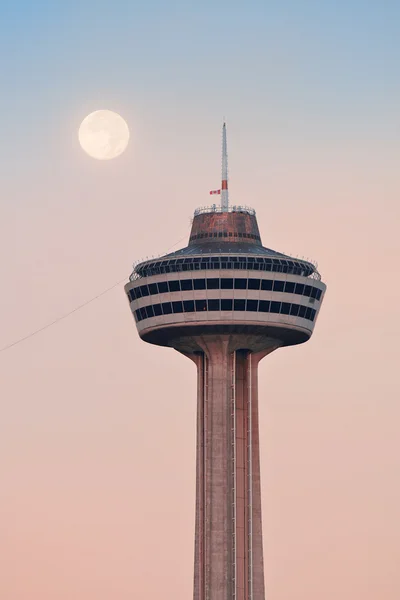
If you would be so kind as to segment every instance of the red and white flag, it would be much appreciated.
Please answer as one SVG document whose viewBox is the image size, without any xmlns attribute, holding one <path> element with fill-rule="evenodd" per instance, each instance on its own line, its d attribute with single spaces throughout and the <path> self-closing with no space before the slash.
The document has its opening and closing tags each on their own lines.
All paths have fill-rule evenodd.
<svg viewBox="0 0 400 600">
<path fill-rule="evenodd" d="M 210 195 L 221 194 L 221 190 L 220 189 L 218 190 L 214 190 L 210 191 Z"/>
</svg>

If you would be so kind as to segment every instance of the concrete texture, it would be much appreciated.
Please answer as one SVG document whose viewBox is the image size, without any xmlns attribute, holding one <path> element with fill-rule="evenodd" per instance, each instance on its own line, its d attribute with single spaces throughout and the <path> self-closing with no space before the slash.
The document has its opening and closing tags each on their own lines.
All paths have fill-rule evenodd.
<svg viewBox="0 0 400 600">
<path fill-rule="evenodd" d="M 264 600 L 264 583 L 262 537 L 257 384 L 257 370 L 260 359 L 277 347 L 272 341 L 266 343 L 267 347 L 256 353 L 240 348 L 247 343 L 245 336 L 212 335 L 197 337 L 196 342 L 202 352 L 182 352 L 195 362 L 198 370 L 196 508 L 195 555 L 194 582 L 194 600 Z"/>
</svg>

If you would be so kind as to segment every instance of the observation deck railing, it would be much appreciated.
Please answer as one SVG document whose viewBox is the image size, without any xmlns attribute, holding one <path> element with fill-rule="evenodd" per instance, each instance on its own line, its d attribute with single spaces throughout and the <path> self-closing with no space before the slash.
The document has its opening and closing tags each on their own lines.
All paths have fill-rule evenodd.
<svg viewBox="0 0 400 600">
<path fill-rule="evenodd" d="M 199 207 L 195 210 L 194 215 L 195 216 L 202 214 L 213 213 L 245 213 L 255 217 L 256 213 L 254 209 L 250 207 L 246 206 L 233 206 L 223 207 L 219 205 L 213 204 L 215 205 Z"/>
</svg>

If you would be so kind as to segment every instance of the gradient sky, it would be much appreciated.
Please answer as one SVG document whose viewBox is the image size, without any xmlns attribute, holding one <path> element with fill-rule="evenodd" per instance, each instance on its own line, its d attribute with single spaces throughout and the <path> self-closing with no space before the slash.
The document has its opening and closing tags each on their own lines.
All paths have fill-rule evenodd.
<svg viewBox="0 0 400 600">
<path fill-rule="evenodd" d="M 275 352 L 260 364 L 261 441 L 266 580 L 268 600 L 398 600 L 400 593 L 399 317 L 399 261 L 400 5 L 398 1 L 178 2 L 86 1 L 52 2 L 7 0 L 0 7 L 1 132 L 0 277 L 0 347 L 6 346 L 129 276 L 132 261 L 184 245 L 194 208 L 209 203 L 208 191 L 219 185 L 221 118 L 227 117 L 231 201 L 255 207 L 265 246 L 317 260 L 328 289 L 313 339 L 304 345 Z M 0 355 L 0 598 L 6 600 L 187 600 L 192 593 L 195 473 L 195 368 L 175 351 L 146 345 L 138 339 L 122 285 L 55 326 Z M 90 159 L 78 146 L 77 128 L 88 112 L 102 108 L 118 111 L 128 121 L 132 136 L 128 151 L 116 161 L 102 162 Z"/>
</svg>

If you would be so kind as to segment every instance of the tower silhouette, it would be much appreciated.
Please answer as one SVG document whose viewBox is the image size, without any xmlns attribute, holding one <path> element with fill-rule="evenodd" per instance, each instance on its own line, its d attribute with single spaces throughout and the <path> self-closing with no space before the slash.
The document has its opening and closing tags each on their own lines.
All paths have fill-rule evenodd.
<svg viewBox="0 0 400 600">
<path fill-rule="evenodd" d="M 148 343 L 174 348 L 197 365 L 197 432 L 194 600 L 264 600 L 264 592 L 259 445 L 257 372 L 260 360 L 278 348 L 304 343 L 311 337 L 326 288 L 315 265 L 263 247 L 254 209 L 241 206 L 229 206 L 226 131 L 223 125 L 222 189 L 209 193 L 221 195 L 221 205 L 197 209 L 194 215 L 188 246 L 159 258 L 145 261 L 136 266 L 125 289 L 140 337 Z"/>
</svg>

